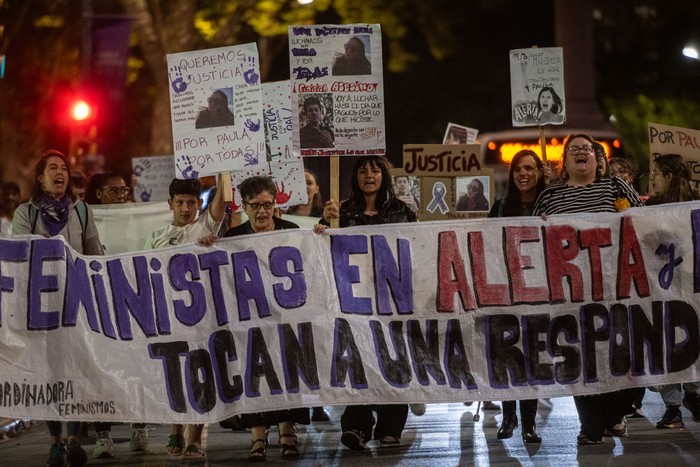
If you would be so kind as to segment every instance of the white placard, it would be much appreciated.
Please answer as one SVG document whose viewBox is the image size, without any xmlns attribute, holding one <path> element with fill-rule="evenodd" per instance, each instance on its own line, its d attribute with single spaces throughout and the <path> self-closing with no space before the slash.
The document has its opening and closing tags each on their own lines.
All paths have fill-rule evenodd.
<svg viewBox="0 0 700 467">
<path fill-rule="evenodd" d="M 264 162 L 266 158 L 261 86 L 260 82 L 258 52 L 255 43 L 235 46 L 166 55 L 168 63 L 176 174 L 181 179 L 194 178 L 242 169 Z"/>
<path fill-rule="evenodd" d="M 512 110 L 512 126 L 521 127 L 541 125 L 563 125 L 566 121 L 566 107 L 564 81 L 564 64 L 562 47 L 540 48 L 518 49 L 510 51 L 511 94 Z"/>
</svg>

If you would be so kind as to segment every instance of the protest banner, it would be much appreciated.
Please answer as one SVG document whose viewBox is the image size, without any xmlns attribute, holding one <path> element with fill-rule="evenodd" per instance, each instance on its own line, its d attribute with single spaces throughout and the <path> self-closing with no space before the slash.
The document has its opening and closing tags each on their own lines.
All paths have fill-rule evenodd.
<svg viewBox="0 0 700 467">
<path fill-rule="evenodd" d="M 564 71 L 563 50 L 559 47 L 551 48 L 537 48 L 517 49 L 509 51 L 510 61 L 512 116 L 512 126 L 517 127 L 544 125 L 563 125 L 566 121 L 566 110 L 564 89 Z"/>
<path fill-rule="evenodd" d="M 384 93 L 380 26 L 376 24 L 289 26 L 291 93 L 292 108 L 295 113 L 293 120 L 293 153 L 308 156 L 384 155 L 386 151 L 384 115 Z"/>
<path fill-rule="evenodd" d="M 650 152 L 651 156 L 650 161 L 650 169 L 654 159 L 660 155 L 667 154 L 680 154 L 689 166 L 692 179 L 692 186 L 697 189 L 700 188 L 700 130 L 691 129 L 648 122 Z"/>
<path fill-rule="evenodd" d="M 169 199 L 169 186 L 175 176 L 175 168 L 174 161 L 172 156 L 153 156 L 149 157 L 132 157 L 132 187 L 135 202 L 166 201 Z"/>
<path fill-rule="evenodd" d="M 167 55 L 176 176 L 181 179 L 194 178 L 237 170 L 256 165 L 265 160 L 265 144 L 263 124 L 262 92 L 260 82 L 258 53 L 255 43 L 235 46 L 179 53 Z"/>
<path fill-rule="evenodd" d="M 700 201 L 626 210 L 621 213 L 508 218 L 354 227 L 317 235 L 309 231 L 289 230 L 225 239 L 208 248 L 196 245 L 101 257 L 76 255 L 62 239 L 25 236 L 0 238 L 0 417 L 91 421 L 213 422 L 238 413 L 323 405 L 525 399 L 588 394 L 698 380 L 700 283 Z"/>
</svg>

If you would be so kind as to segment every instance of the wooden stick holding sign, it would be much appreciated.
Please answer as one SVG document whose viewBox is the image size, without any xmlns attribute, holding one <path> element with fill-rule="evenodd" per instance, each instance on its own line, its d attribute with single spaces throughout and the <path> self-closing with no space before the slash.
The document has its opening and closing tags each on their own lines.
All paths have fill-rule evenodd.
<svg viewBox="0 0 700 467">
<path fill-rule="evenodd" d="M 340 207 L 339 178 L 339 156 L 331 156 L 330 161 L 330 197 L 338 203 L 338 207 Z M 337 218 L 331 219 L 330 224 L 332 228 L 339 228 L 339 217 Z"/>
<path fill-rule="evenodd" d="M 541 156 L 542 162 L 544 166 L 548 166 L 546 144 L 545 130 L 543 125 L 539 125 L 539 129 L 540 137 L 539 139 L 541 151 Z M 550 183 L 550 178 L 549 171 L 545 171 L 544 178 L 545 184 L 547 187 Z"/>
<path fill-rule="evenodd" d="M 230 173 L 218 173 L 218 189 L 223 191 L 223 201 L 227 203 L 233 201 L 233 193 L 231 177 Z"/>
</svg>

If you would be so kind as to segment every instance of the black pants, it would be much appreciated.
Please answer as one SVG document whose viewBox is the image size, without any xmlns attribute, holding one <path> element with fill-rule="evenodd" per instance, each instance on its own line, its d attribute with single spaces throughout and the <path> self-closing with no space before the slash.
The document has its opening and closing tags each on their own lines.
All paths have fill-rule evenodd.
<svg viewBox="0 0 700 467">
<path fill-rule="evenodd" d="M 357 430 L 363 433 L 365 441 L 372 439 L 372 430 L 375 423 L 373 412 L 377 413 L 376 427 L 374 427 L 374 438 L 379 439 L 384 436 L 393 436 L 400 438 L 406 422 L 408 414 L 408 404 L 392 404 L 390 405 L 357 405 L 347 406 L 341 418 L 341 429 L 343 432 L 353 430 Z"/>
<path fill-rule="evenodd" d="M 621 422 L 623 417 L 629 413 L 630 408 L 634 401 L 640 397 L 641 392 L 641 388 L 633 388 L 608 393 L 585 396 L 574 396 L 574 400 L 577 410 L 581 427 L 581 433 L 594 440 L 601 440 L 605 429 Z"/>
<path fill-rule="evenodd" d="M 521 426 L 525 428 L 534 427 L 538 404 L 538 399 L 533 399 L 529 400 L 520 400 L 520 406 Z M 503 421 L 508 417 L 512 418 L 516 416 L 516 401 L 502 401 Z"/>
</svg>

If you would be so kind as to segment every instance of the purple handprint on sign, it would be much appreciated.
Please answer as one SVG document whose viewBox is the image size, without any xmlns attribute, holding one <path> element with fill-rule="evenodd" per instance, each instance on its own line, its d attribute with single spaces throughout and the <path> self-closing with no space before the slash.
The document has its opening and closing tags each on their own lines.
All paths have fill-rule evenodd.
<svg viewBox="0 0 700 467">
<path fill-rule="evenodd" d="M 256 122 L 251 121 L 253 120 L 247 119 L 244 124 L 247 129 L 253 132 L 257 132 L 259 131 L 261 126 L 261 122 L 259 118 Z"/>
<path fill-rule="evenodd" d="M 184 179 L 189 179 L 198 178 L 199 172 L 193 169 L 191 162 L 187 156 L 180 156 L 176 162 L 176 167 L 180 172 Z M 181 162 L 184 167 L 184 169 L 180 166 Z"/>
<path fill-rule="evenodd" d="M 169 72 L 169 76 L 173 90 L 177 93 L 181 93 L 187 89 L 187 84 L 182 77 L 182 69 L 178 66 L 174 66 L 176 67 L 171 67 Z"/>
</svg>

